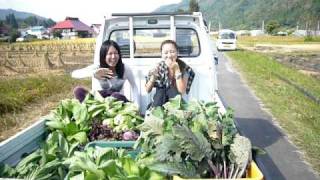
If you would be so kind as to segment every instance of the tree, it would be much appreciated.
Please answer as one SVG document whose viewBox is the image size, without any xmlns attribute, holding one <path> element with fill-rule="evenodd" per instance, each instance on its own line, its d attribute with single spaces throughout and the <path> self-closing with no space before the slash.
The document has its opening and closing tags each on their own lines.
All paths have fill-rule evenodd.
<svg viewBox="0 0 320 180">
<path fill-rule="evenodd" d="M 61 39 L 62 37 L 62 31 L 60 30 L 55 30 L 53 33 L 53 37 Z"/>
<path fill-rule="evenodd" d="M 46 20 L 44 26 L 44 27 L 48 28 L 46 27 L 51 27 L 55 25 L 57 23 L 50 18 Z"/>
<path fill-rule="evenodd" d="M 280 28 L 280 26 L 279 22 L 275 20 L 272 20 L 268 22 L 266 26 L 266 31 L 270 34 L 275 34 L 278 28 Z"/>
<path fill-rule="evenodd" d="M 12 27 L 10 28 L 17 29 L 18 28 L 18 24 L 16 19 L 13 13 L 9 14 L 6 16 L 6 24 L 10 25 Z"/>
<path fill-rule="evenodd" d="M 199 5 L 197 0 L 190 0 L 189 5 L 189 11 L 192 12 L 199 12 L 200 10 Z"/>
<path fill-rule="evenodd" d="M 180 8 L 176 11 L 179 13 L 183 13 L 186 12 L 182 9 Z"/>
<path fill-rule="evenodd" d="M 89 35 L 88 31 L 80 31 L 79 30 L 78 35 L 80 38 L 85 38 L 89 36 Z"/>
<path fill-rule="evenodd" d="M 23 21 L 30 26 L 35 26 L 39 25 L 39 21 L 37 17 L 35 16 L 30 16 L 28 17 Z"/>
<path fill-rule="evenodd" d="M 15 42 L 18 37 L 20 37 L 21 33 L 20 35 L 20 32 L 15 29 L 12 29 L 9 34 L 10 38 L 9 39 L 10 44 L 11 42 Z"/>
<path fill-rule="evenodd" d="M 42 20 L 40 21 L 40 25 L 45 27 L 46 28 L 54 26 L 56 24 L 54 20 L 53 22 L 53 20 L 49 18 L 50 19 Z"/>
<path fill-rule="evenodd" d="M 54 25 L 55 25 L 55 21 L 53 21 L 53 20 L 49 18 L 50 19 L 40 19 L 35 16 L 29 16 L 28 18 L 24 19 L 23 23 L 27 24 L 29 26 L 44 26 L 46 28 L 50 27 Z"/>
</svg>

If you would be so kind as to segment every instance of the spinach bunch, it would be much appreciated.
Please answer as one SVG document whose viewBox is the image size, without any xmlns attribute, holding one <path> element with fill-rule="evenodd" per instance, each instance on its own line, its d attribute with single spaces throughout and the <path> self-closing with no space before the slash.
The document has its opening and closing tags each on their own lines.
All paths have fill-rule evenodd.
<svg viewBox="0 0 320 180">
<path fill-rule="evenodd" d="M 126 179 L 135 180 L 161 180 L 165 178 L 158 173 L 155 172 L 146 167 L 139 166 L 135 161 L 130 155 L 126 154 L 125 150 L 116 150 L 112 148 L 100 148 L 86 147 L 82 152 L 78 151 L 71 157 L 63 162 L 69 167 L 69 171 L 65 179 L 93 179 L 91 180 L 107 179 L 128 180 Z"/>
<path fill-rule="evenodd" d="M 61 133 L 57 132 L 52 132 L 54 133 L 49 134 L 45 142 L 42 143 L 41 148 L 37 150 L 30 154 L 20 161 L 16 167 L 12 168 L 6 165 L 5 166 L 9 171 L 6 173 L 0 173 L 0 177 L 16 177 L 18 178 L 43 180 L 48 179 L 63 179 L 66 175 L 68 171 L 68 167 L 63 164 L 63 163 L 68 157 L 72 156 L 76 148 L 76 144 L 70 146 L 67 141 Z"/>
</svg>

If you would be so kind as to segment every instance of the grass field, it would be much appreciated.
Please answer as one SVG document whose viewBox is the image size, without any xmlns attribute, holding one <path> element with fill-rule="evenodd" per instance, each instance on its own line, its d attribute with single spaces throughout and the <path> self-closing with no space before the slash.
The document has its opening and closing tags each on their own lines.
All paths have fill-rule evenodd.
<svg viewBox="0 0 320 180">
<path fill-rule="evenodd" d="M 299 90 L 296 86 L 301 87 L 306 91 L 318 98 L 320 97 L 320 82 L 319 80 L 300 73 L 297 70 L 289 68 L 281 64 L 267 56 L 259 53 L 242 50 L 231 52 L 226 53 L 232 58 L 233 64 L 237 67 L 255 93 L 263 102 L 290 137 L 297 146 L 304 151 L 307 161 L 311 163 L 317 172 L 320 172 L 320 163 L 319 159 L 320 155 L 320 143 L 319 139 L 320 135 L 320 105 L 316 101 L 312 100 Z"/>
<path fill-rule="evenodd" d="M 257 44 L 283 44 L 287 45 L 298 44 L 309 44 L 318 43 L 320 42 L 320 38 L 318 37 L 307 38 L 303 37 L 289 36 L 269 36 L 265 35 L 267 36 L 238 36 L 238 43 L 241 45 L 253 46 Z"/>
<path fill-rule="evenodd" d="M 33 117 L 29 115 L 38 111 L 42 111 L 47 112 L 52 109 L 46 105 L 50 104 L 53 106 L 61 100 L 65 98 L 70 98 L 73 96 L 72 93 L 73 88 L 77 85 L 82 85 L 86 87 L 90 87 L 90 79 L 78 80 L 72 79 L 69 74 L 59 74 L 55 73 L 44 74 L 40 75 L 28 75 L 16 77 L 8 77 L 0 79 L 0 141 L 6 137 L 3 133 L 9 133 L 10 129 L 14 129 L 21 126 L 25 123 L 29 121 L 33 118 L 40 118 L 38 117 Z M 46 106 L 49 109 L 41 109 Z"/>
</svg>

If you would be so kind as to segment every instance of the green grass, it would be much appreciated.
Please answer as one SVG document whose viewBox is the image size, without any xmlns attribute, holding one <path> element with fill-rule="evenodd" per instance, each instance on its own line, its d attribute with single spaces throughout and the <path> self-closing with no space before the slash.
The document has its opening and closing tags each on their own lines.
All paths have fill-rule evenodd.
<svg viewBox="0 0 320 180">
<path fill-rule="evenodd" d="M 306 36 L 304 39 L 305 42 L 320 42 L 320 37 L 318 36 Z"/>
<path fill-rule="evenodd" d="M 289 135 L 296 145 L 306 153 L 307 161 L 311 163 L 317 172 L 320 172 L 320 139 L 320 105 L 307 97 L 295 87 L 280 79 L 278 75 L 301 87 L 318 98 L 320 98 L 320 81 L 316 79 L 300 73 L 293 69 L 289 68 L 266 56 L 258 53 L 241 50 L 238 51 L 228 52 L 228 54 L 237 68 L 245 78 L 251 88 L 255 91 L 256 95 L 260 98 L 276 119 Z"/>
<path fill-rule="evenodd" d="M 243 45 L 252 46 L 256 45 L 257 44 L 282 44 L 286 45 L 301 44 L 309 44 L 318 43 L 320 42 L 320 38 L 313 37 L 309 38 L 302 37 L 288 36 L 271 36 L 265 35 L 267 36 L 239 36 L 238 39 L 238 43 Z"/>
<path fill-rule="evenodd" d="M 24 106 L 30 103 L 52 95 L 66 91 L 72 91 L 72 87 L 76 85 L 79 81 L 73 79 L 68 75 L 47 75 L 44 77 L 32 77 L 12 79 L 0 79 L 0 114 L 11 112 L 15 111 L 16 112 L 20 110 Z"/>
<path fill-rule="evenodd" d="M 1 78 L 0 81 L 0 129 L 8 129 L 12 126 L 16 126 L 16 122 L 11 122 L 13 118 L 12 117 L 24 110 L 24 108 L 38 102 L 43 101 L 50 97 L 60 94 L 67 96 L 71 94 L 73 89 L 76 85 L 81 85 L 85 86 L 90 87 L 90 80 L 76 80 L 71 78 L 70 75 L 64 74 L 65 75 L 47 74 L 40 77 L 31 76 L 15 78 Z"/>
</svg>

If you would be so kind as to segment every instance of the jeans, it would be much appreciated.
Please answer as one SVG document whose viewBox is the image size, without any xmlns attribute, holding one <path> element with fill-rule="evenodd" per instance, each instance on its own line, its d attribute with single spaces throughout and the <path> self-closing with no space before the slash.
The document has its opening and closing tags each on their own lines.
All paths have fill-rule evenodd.
<svg viewBox="0 0 320 180">
<path fill-rule="evenodd" d="M 114 92 L 110 90 L 104 89 L 106 90 L 102 90 L 98 91 L 102 97 L 107 98 L 105 97 L 111 96 L 119 100 L 126 102 L 128 102 L 128 100 L 124 95 L 119 92 Z M 79 86 L 76 86 L 73 91 L 75 98 L 79 100 L 82 103 L 85 98 L 89 92 L 88 90 L 83 87 Z"/>
<path fill-rule="evenodd" d="M 170 98 L 174 98 L 176 95 L 180 94 L 176 88 L 177 87 L 162 88 L 158 88 L 157 86 L 156 91 L 156 92 L 153 98 L 153 101 L 151 105 L 152 106 L 154 107 L 161 106 L 167 102 L 168 102 Z"/>
</svg>

